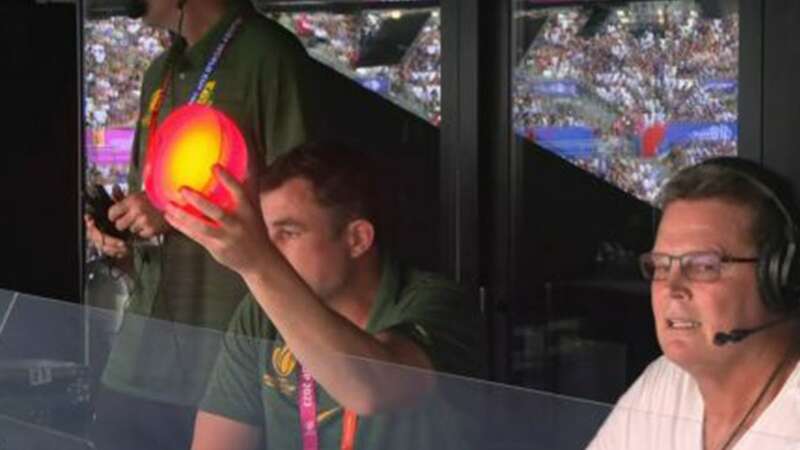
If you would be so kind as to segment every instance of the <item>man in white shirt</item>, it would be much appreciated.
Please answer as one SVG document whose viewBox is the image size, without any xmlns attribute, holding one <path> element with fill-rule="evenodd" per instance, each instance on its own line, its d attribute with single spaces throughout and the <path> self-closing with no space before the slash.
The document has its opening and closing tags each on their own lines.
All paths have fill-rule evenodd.
<svg viewBox="0 0 800 450">
<path fill-rule="evenodd" d="M 700 450 L 774 450 L 800 448 L 800 326 L 797 319 L 800 308 L 800 258 L 797 254 L 796 206 L 784 181 L 757 165 L 736 158 L 716 158 L 681 172 L 668 182 L 661 195 L 662 216 L 653 250 L 640 258 L 644 276 L 652 281 L 651 296 L 658 340 L 664 355 L 651 364 L 630 389 L 624 394 L 590 445 L 590 450 L 657 450 L 661 449 Z"/>
</svg>

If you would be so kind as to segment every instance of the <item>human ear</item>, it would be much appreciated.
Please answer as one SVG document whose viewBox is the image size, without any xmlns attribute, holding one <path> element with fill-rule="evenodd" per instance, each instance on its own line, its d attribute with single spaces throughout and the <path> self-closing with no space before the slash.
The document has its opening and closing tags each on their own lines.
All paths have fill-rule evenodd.
<svg viewBox="0 0 800 450">
<path fill-rule="evenodd" d="M 374 246 L 375 230 L 371 222 L 364 219 L 357 219 L 348 223 L 345 231 L 350 254 L 351 258 L 358 258 L 364 254 Z"/>
</svg>

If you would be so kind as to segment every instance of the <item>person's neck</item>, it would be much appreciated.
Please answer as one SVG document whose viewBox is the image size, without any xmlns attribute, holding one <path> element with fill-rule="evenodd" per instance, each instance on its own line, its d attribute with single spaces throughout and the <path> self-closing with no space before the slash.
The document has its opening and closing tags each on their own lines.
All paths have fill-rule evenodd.
<svg viewBox="0 0 800 450">
<path fill-rule="evenodd" d="M 326 302 L 330 308 L 362 329 L 366 328 L 371 312 L 379 294 L 382 272 L 382 266 L 377 253 L 367 256 L 365 260 L 360 262 L 364 268 L 354 270 L 352 277 L 347 284 L 347 290 Z"/>
<path fill-rule="evenodd" d="M 750 344 L 752 349 L 739 358 L 726 369 L 699 371 L 694 376 L 703 399 L 705 421 L 722 426 L 736 423 L 753 408 L 751 424 L 772 401 L 785 383 L 797 363 L 800 354 L 796 345 L 787 343 L 783 345 L 764 345 L 754 341 L 734 345 Z"/>
<path fill-rule="evenodd" d="M 184 14 L 183 23 L 181 27 L 180 33 L 187 42 L 187 47 L 192 47 L 222 18 L 226 11 L 228 2 L 198 2 L 188 1 L 184 7 Z"/>
</svg>

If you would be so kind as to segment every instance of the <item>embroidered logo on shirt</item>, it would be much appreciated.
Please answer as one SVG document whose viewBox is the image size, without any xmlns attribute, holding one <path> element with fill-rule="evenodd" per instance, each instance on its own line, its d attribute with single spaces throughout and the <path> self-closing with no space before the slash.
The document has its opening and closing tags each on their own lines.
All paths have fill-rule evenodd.
<svg viewBox="0 0 800 450">
<path fill-rule="evenodd" d="M 295 370 L 297 363 L 295 358 L 287 346 L 277 346 L 273 351 L 272 360 L 273 367 L 278 375 L 281 377 L 287 377 Z"/>
<path fill-rule="evenodd" d="M 142 127 L 149 127 L 151 119 L 156 107 L 158 104 L 163 93 L 163 89 L 159 87 L 151 96 L 147 110 L 147 114 L 144 114 L 141 120 Z M 213 105 L 213 97 L 215 90 L 217 84 L 215 80 L 211 80 L 206 83 L 198 97 L 196 103 L 209 106 Z"/>
<path fill-rule="evenodd" d="M 277 390 L 284 395 L 289 397 L 294 396 L 297 387 L 290 377 L 297 367 L 297 361 L 287 346 L 283 345 L 274 347 L 271 358 L 271 363 L 276 376 L 266 373 L 263 375 L 262 380 L 264 386 Z"/>
<path fill-rule="evenodd" d="M 317 416 L 317 423 L 322 424 L 333 418 L 334 414 L 341 411 L 341 407 L 336 407 L 320 412 Z"/>
<path fill-rule="evenodd" d="M 213 104 L 213 95 L 216 85 L 216 81 L 210 79 L 205 85 L 199 96 L 198 95 L 197 103 L 203 105 L 207 105 L 209 106 Z"/>
<path fill-rule="evenodd" d="M 288 347 L 285 344 L 276 346 L 272 351 L 271 362 L 275 375 L 268 373 L 262 374 L 262 380 L 263 386 L 276 390 L 285 396 L 292 398 L 296 397 L 297 387 L 291 376 L 295 371 L 298 366 L 295 358 Z M 321 425 L 330 421 L 339 413 L 343 410 L 339 406 L 320 411 L 317 415 L 317 423 Z"/>
</svg>

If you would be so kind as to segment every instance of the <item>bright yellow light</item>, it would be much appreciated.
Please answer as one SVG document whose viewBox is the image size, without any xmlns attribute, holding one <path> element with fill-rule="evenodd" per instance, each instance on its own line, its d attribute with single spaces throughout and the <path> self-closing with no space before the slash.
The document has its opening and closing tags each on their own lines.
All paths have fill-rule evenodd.
<svg viewBox="0 0 800 450">
<path fill-rule="evenodd" d="M 211 168 L 219 160 L 221 152 L 221 135 L 219 127 L 211 121 L 203 121 L 203 124 L 196 124 L 190 127 L 178 136 L 175 143 L 174 151 L 169 155 L 169 159 L 166 163 L 167 175 L 166 179 L 171 189 L 176 191 L 183 185 L 202 192 L 212 178 Z"/>
<path fill-rule="evenodd" d="M 222 112 L 204 105 L 190 104 L 178 108 L 167 117 L 150 140 L 143 174 L 145 191 L 155 207 L 163 211 L 170 202 L 183 207 L 185 211 L 198 217 L 203 215 L 187 205 L 180 193 L 180 187 L 189 187 L 203 195 L 210 201 L 225 209 L 230 209 L 234 203 L 231 194 L 212 174 L 213 167 L 218 164 L 225 168 L 239 183 L 243 182 L 247 171 L 247 147 L 243 137 L 236 124 Z"/>
</svg>

